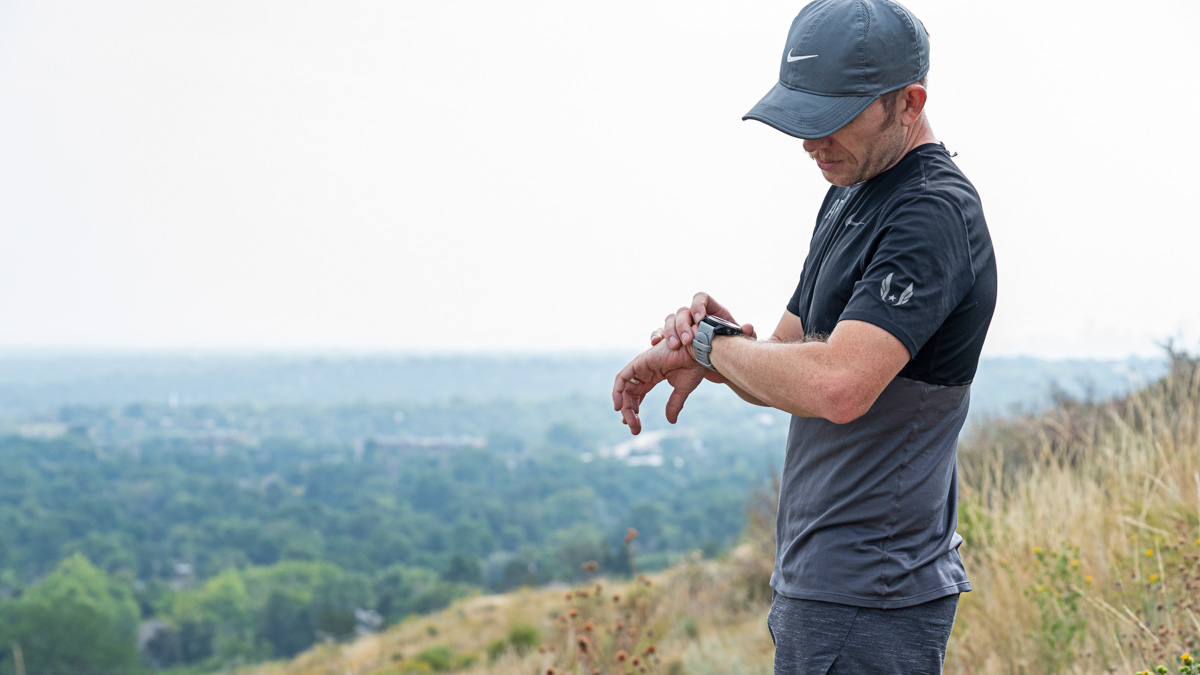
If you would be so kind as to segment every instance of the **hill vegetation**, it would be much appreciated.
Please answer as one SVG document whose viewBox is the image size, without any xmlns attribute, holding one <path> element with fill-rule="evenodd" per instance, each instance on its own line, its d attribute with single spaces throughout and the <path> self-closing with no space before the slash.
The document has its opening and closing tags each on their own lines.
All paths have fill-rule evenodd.
<svg viewBox="0 0 1200 675">
<path fill-rule="evenodd" d="M 961 552 L 976 591 L 963 595 L 946 662 L 948 673 L 993 674 L 1030 673 L 1190 672 L 1200 640 L 1200 361 L 1175 353 L 1166 377 L 1126 396 L 1096 404 L 1063 399 L 1044 413 L 1007 416 L 980 425 L 962 444 Z M 771 673 L 772 649 L 765 627 L 772 548 L 773 491 L 769 488 L 757 490 L 740 546 L 716 560 L 692 557 L 652 577 L 623 581 L 604 578 L 562 589 L 529 590 L 462 600 L 442 612 L 409 619 L 393 629 L 345 645 L 327 644 L 288 662 L 239 670 L 242 675 L 317 675 L 331 672 L 376 675 L 439 672 L 515 674 L 542 673 Z"/>
<path fill-rule="evenodd" d="M 773 513 L 760 494 L 748 517 L 742 506 L 782 461 L 786 416 L 742 404 L 718 388 L 693 396 L 678 427 L 648 420 L 647 431 L 632 442 L 608 409 L 605 393 L 576 391 L 612 376 L 606 361 L 368 360 L 341 365 L 325 360 L 54 359 L 29 363 L 0 359 L 0 646 L 0 674 L 15 673 L 20 658 L 29 673 L 156 670 L 196 673 L 297 656 L 319 643 L 313 663 L 375 640 L 378 659 L 353 662 L 359 673 L 508 667 L 552 666 L 562 651 L 550 652 L 569 586 L 591 594 L 568 624 L 576 632 L 639 616 L 642 643 L 597 632 L 587 635 L 595 666 L 614 671 L 615 652 L 657 648 L 638 664 L 693 672 L 737 672 L 736 665 L 770 663 L 761 625 Z M 1019 412 L 976 423 L 963 448 L 965 557 L 991 550 L 1000 567 L 981 556 L 970 570 L 978 588 L 995 588 L 1031 560 L 1073 574 L 1107 560 L 1076 535 L 1034 541 L 1028 527 L 1020 541 L 1041 551 L 1018 556 L 1009 546 L 1019 488 L 1050 475 L 1050 460 L 1070 457 L 1069 470 L 1089 470 L 1082 442 L 1105 444 L 1112 425 L 1140 400 L 1150 403 L 1193 362 L 1177 354 L 1167 380 L 1112 403 L 1065 395 L 1045 413 Z M 1105 392 L 1131 364 L 1044 364 L 1014 360 L 989 366 L 1008 389 L 977 387 L 976 400 L 1031 400 L 1053 373 L 1089 373 Z M 1093 637 L 1094 618 L 1081 625 L 1064 620 L 1043 629 L 1077 657 Z M 1155 509 L 1122 511 L 1129 534 L 1175 532 Z M 992 619 L 974 620 L 964 599 L 959 633 L 979 636 Z M 1054 616 L 1074 616 L 1063 603 L 1087 604 L 1086 595 L 1065 595 L 1045 605 Z M 602 604 L 592 590 L 599 574 L 604 588 L 624 600 Z M 1156 559 L 1169 569 L 1176 551 L 1164 547 Z M 711 639 L 713 630 L 741 636 L 728 644 Z M 1187 528 L 1196 523 L 1194 508 L 1177 512 Z M 1145 412 L 1131 437 L 1144 438 Z"/>
</svg>

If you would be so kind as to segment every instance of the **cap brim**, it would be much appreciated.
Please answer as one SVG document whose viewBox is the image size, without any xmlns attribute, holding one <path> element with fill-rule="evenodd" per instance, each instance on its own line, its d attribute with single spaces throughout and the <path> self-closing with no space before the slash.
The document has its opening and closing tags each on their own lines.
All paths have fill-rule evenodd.
<svg viewBox="0 0 1200 675">
<path fill-rule="evenodd" d="M 790 135 L 803 139 L 814 139 L 826 137 L 848 124 L 869 106 L 876 96 L 823 96 L 792 89 L 778 82 L 742 119 L 760 121 Z"/>
</svg>

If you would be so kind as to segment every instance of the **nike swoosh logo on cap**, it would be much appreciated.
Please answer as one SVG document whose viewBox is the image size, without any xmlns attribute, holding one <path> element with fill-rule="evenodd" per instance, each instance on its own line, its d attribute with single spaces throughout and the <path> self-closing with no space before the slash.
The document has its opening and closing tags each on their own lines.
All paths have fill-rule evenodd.
<svg viewBox="0 0 1200 675">
<path fill-rule="evenodd" d="M 787 62 L 791 63 L 792 62 L 807 59 L 816 58 L 818 55 L 793 56 L 790 49 L 787 58 Z"/>
</svg>

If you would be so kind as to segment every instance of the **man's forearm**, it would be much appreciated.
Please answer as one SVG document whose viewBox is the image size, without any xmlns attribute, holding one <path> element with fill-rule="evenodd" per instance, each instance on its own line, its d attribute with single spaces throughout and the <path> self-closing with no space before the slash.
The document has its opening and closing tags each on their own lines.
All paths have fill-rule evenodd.
<svg viewBox="0 0 1200 675">
<path fill-rule="evenodd" d="M 747 402 L 757 406 L 770 407 L 768 404 L 757 398 L 742 388 L 737 385 L 731 380 L 726 377 L 724 384 L 730 388 L 738 397 Z"/>
<path fill-rule="evenodd" d="M 800 416 L 822 418 L 838 423 L 846 423 L 866 413 L 881 393 L 911 359 L 908 349 L 900 340 L 881 328 L 866 322 L 847 320 L 839 323 L 826 342 L 761 342 L 735 337 L 714 339 L 710 359 L 717 371 L 736 387 L 769 406 Z"/>
<path fill-rule="evenodd" d="M 747 402 L 757 406 L 766 407 L 771 407 L 766 403 L 754 396 L 722 374 L 718 372 L 715 377 L 705 377 L 711 381 L 728 386 L 738 397 Z M 689 354 L 695 359 L 695 352 L 693 346 L 690 344 L 685 346 Z"/>
<path fill-rule="evenodd" d="M 727 337 L 714 340 L 710 359 L 732 390 L 749 403 L 776 408 L 802 417 L 825 417 L 828 409 L 820 353 L 828 347 L 825 343 L 784 343 L 765 341 L 761 342 L 737 337 Z"/>
</svg>

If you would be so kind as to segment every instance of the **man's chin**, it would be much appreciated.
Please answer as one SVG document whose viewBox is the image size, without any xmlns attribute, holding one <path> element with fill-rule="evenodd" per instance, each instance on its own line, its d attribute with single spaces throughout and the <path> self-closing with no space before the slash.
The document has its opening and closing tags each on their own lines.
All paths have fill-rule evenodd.
<svg viewBox="0 0 1200 675">
<path fill-rule="evenodd" d="M 835 186 L 844 187 L 849 187 L 858 183 L 848 179 L 845 175 L 824 170 L 822 170 L 821 173 L 825 180 Z"/>
</svg>

